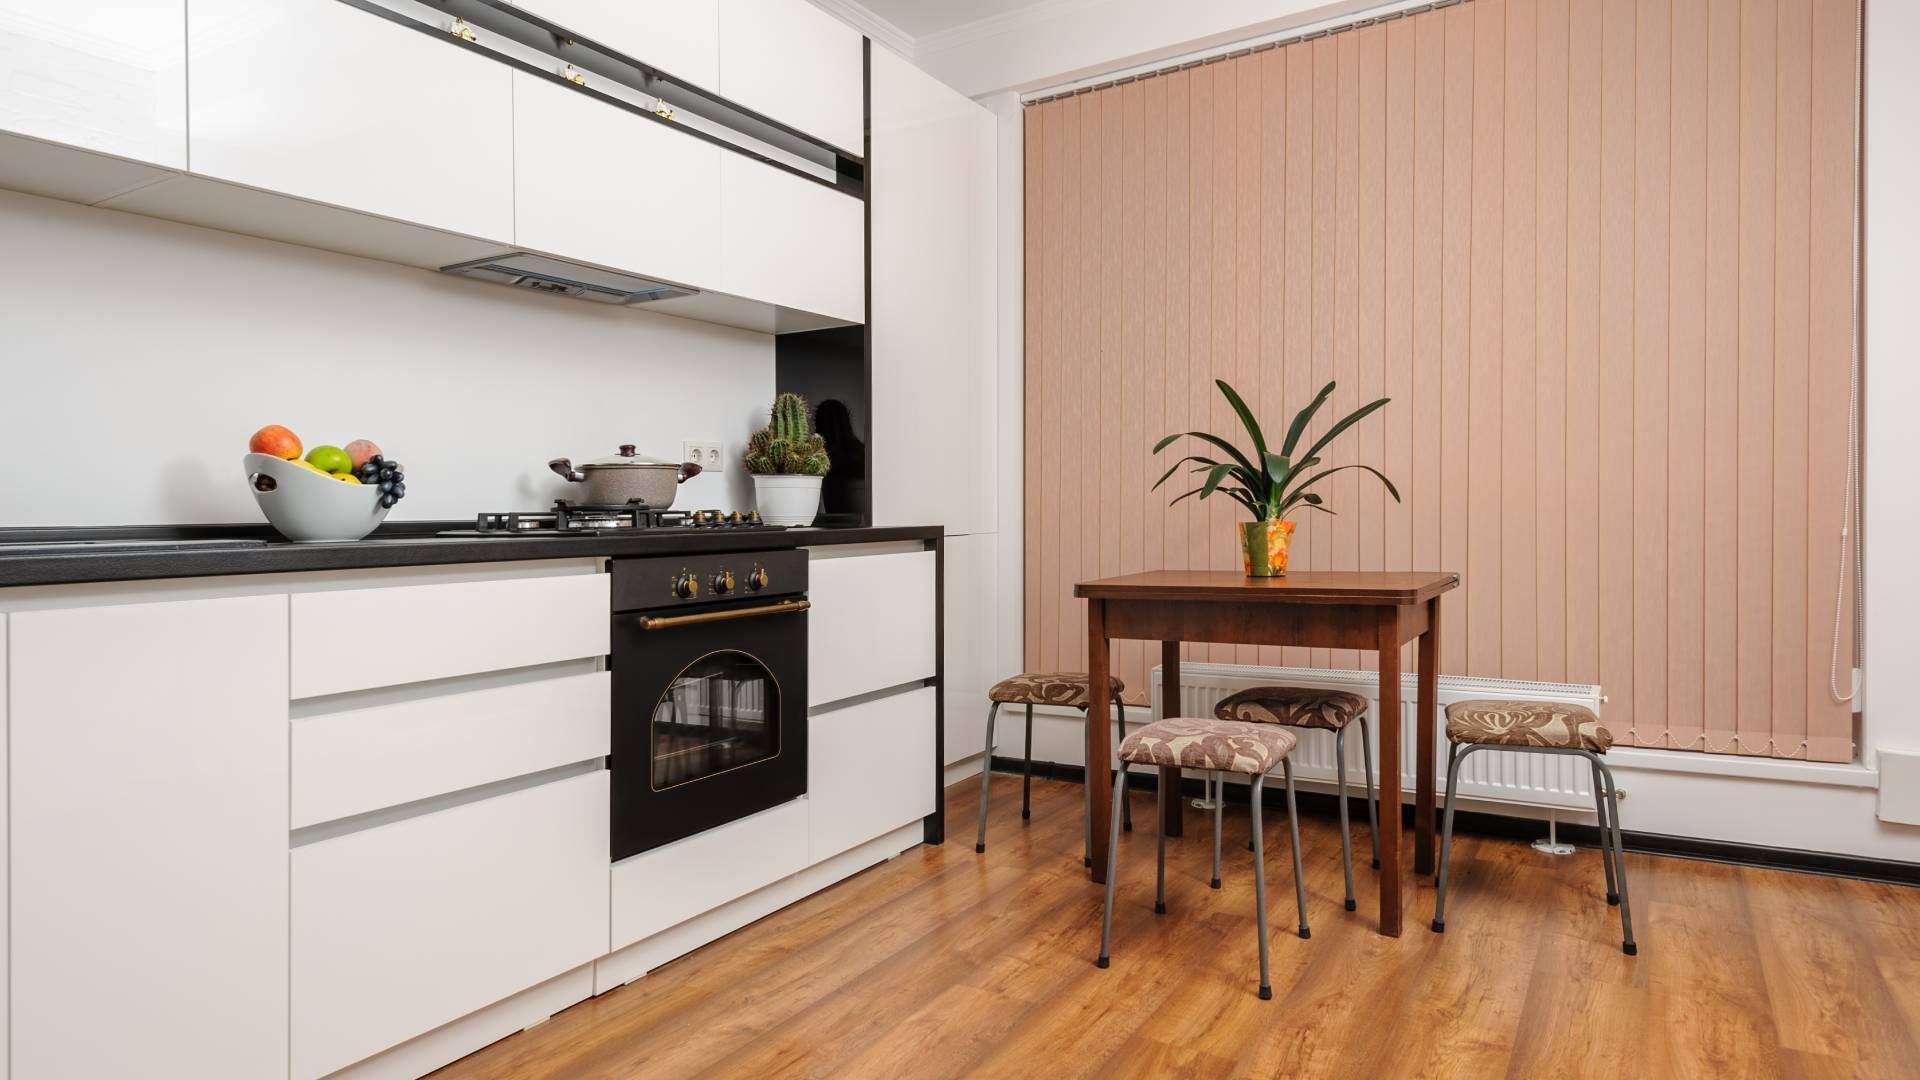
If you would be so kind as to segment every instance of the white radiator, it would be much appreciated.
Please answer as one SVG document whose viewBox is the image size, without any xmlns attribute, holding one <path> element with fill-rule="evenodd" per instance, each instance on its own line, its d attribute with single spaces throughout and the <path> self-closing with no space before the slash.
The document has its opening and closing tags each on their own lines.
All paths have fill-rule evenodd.
<svg viewBox="0 0 1920 1080">
<path fill-rule="evenodd" d="M 1465 798 L 1592 811 L 1595 803 L 1589 762 L 1576 756 L 1486 751 L 1474 752 L 1462 765 L 1457 791 Z M 1173 715 L 1212 717 L 1216 702 L 1236 691 L 1257 685 L 1282 684 L 1341 690 L 1367 697 L 1376 769 L 1378 765 L 1378 702 L 1380 693 L 1377 672 L 1185 662 L 1181 663 L 1182 699 Z M 1444 733 L 1444 709 L 1449 703 L 1469 699 L 1526 699 L 1580 704 L 1600 713 L 1600 687 L 1591 685 L 1443 676 L 1438 679 L 1436 737 L 1436 790 L 1444 800 L 1447 745 Z M 1297 778 L 1335 781 L 1334 737 L 1332 732 L 1304 730 L 1293 756 Z M 1401 783 L 1409 802 L 1415 782 L 1417 676 L 1405 672 L 1399 690 L 1402 702 Z M 1364 793 L 1357 728 L 1347 737 L 1349 796 Z M 1162 717 L 1162 671 L 1156 665 L 1151 677 L 1154 714 Z"/>
</svg>

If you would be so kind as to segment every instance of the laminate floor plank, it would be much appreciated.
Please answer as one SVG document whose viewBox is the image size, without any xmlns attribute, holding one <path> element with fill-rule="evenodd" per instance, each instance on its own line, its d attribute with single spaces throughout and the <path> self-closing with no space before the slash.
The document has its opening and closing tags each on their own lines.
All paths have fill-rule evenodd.
<svg viewBox="0 0 1920 1080">
<path fill-rule="evenodd" d="M 1457 835 L 1445 935 L 1431 934 L 1432 878 L 1411 882 L 1406 936 L 1388 940 L 1372 930 L 1375 881 L 1364 823 L 1353 826 L 1358 912 L 1345 912 L 1336 821 L 1308 815 L 1300 822 L 1312 939 L 1299 940 L 1284 801 L 1270 798 L 1264 825 L 1274 1001 L 1259 1001 L 1252 868 L 1245 804 L 1230 804 L 1223 836 L 1223 888 L 1210 889 L 1210 823 L 1193 812 L 1185 839 L 1168 841 L 1168 914 L 1153 914 L 1153 795 L 1134 794 L 1135 832 L 1122 834 L 1111 968 L 1095 968 L 1102 892 L 1082 870 L 1080 786 L 1036 778 L 1031 822 L 1019 819 L 1019 777 L 995 775 L 987 853 L 971 850 L 977 780 L 948 790 L 949 844 L 916 848 L 443 1069 L 438 1078 L 832 1077 L 1331 1076 L 1895 1077 L 1920 1075 L 1920 889 L 1629 854 L 1640 956 L 1621 954 L 1618 909 L 1607 906 L 1597 851 L 1549 859 L 1520 841 Z"/>
</svg>

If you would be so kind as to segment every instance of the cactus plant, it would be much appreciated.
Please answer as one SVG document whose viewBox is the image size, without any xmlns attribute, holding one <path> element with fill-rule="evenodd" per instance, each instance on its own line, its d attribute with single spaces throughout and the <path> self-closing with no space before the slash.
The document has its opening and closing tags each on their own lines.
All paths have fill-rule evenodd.
<svg viewBox="0 0 1920 1080">
<path fill-rule="evenodd" d="M 808 405 L 801 396 L 791 393 L 781 393 L 771 407 L 768 426 L 751 436 L 743 462 L 752 474 L 824 476 L 830 465 L 823 438 L 811 430 Z"/>
</svg>

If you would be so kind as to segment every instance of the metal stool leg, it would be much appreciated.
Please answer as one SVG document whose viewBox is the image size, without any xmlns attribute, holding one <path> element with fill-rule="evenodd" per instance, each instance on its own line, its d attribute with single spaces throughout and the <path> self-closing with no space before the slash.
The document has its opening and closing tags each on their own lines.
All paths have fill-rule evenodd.
<svg viewBox="0 0 1920 1080">
<path fill-rule="evenodd" d="M 1166 913 L 1165 896 L 1165 802 L 1169 785 L 1163 782 L 1156 786 L 1156 834 L 1157 853 L 1155 914 L 1162 914 Z"/>
<path fill-rule="evenodd" d="M 995 721 L 1000 703 L 994 701 L 990 706 L 986 729 L 985 750 L 982 766 L 978 833 L 976 843 L 976 853 L 984 853 L 989 801 L 991 762 L 994 740 Z"/>
<path fill-rule="evenodd" d="M 1435 914 L 1431 925 L 1434 932 L 1444 933 L 1444 907 L 1450 858 L 1450 851 L 1456 798 L 1457 776 L 1461 755 L 1459 746 L 1450 744 L 1441 854 L 1438 870 Z"/>
<path fill-rule="evenodd" d="M 1311 938 L 1308 922 L 1301 847 L 1298 825 L 1298 817 L 1295 802 L 1292 765 L 1290 759 L 1283 759 L 1284 773 L 1295 885 L 1299 920 L 1298 936 L 1303 939 Z"/>
<path fill-rule="evenodd" d="M 1025 708 L 1025 732 L 1022 795 L 1022 820 L 1030 820 L 1030 801 L 1033 725 L 1033 706 L 1030 702 Z"/>
<path fill-rule="evenodd" d="M 1377 812 L 1377 798 L 1374 787 L 1370 729 L 1364 712 L 1358 719 L 1361 732 L 1363 761 L 1372 852 L 1372 868 L 1378 870 L 1381 866 L 1379 852 L 1379 826 Z"/>
<path fill-rule="evenodd" d="M 1115 810 L 1109 850 L 1100 949 L 1097 966 L 1104 969 L 1109 966 L 1112 915 L 1117 878 L 1117 865 L 1119 838 L 1119 808 L 1126 800 L 1127 773 L 1123 767 L 1117 773 L 1114 784 L 1115 796 Z"/>
<path fill-rule="evenodd" d="M 1630 906 L 1624 860 L 1624 849 L 1619 819 L 1618 792 L 1608 767 L 1595 761 L 1606 782 L 1607 790 L 1609 829 L 1611 833 L 1620 899 L 1623 934 L 1623 952 L 1628 955 L 1637 955 L 1637 946 L 1633 938 L 1630 913 Z"/>
<path fill-rule="evenodd" d="M 1338 809 L 1341 841 L 1343 873 L 1345 889 L 1345 909 L 1350 912 L 1357 910 L 1354 894 L 1346 777 L 1346 759 L 1344 751 L 1345 727 L 1335 730 Z"/>
<path fill-rule="evenodd" d="M 1620 903 L 1616 881 L 1615 864 L 1609 825 L 1606 792 L 1597 761 L 1590 759 L 1590 769 L 1593 783 L 1601 851 L 1606 880 L 1606 900 L 1609 905 L 1616 906 Z"/>
<path fill-rule="evenodd" d="M 1127 733 L 1124 702 L 1117 695 L 1114 700 L 1118 715 L 1119 740 L 1115 744 L 1116 748 L 1125 741 Z M 1125 831 L 1132 831 L 1132 826 L 1130 802 L 1123 803 L 1122 818 Z"/>
<path fill-rule="evenodd" d="M 1212 801 L 1214 805 L 1213 838 L 1213 862 L 1210 888 L 1221 889 L 1220 867 L 1221 863 L 1222 799 L 1216 794 Z M 1223 787 L 1223 776 L 1216 771 L 1209 774 L 1209 790 L 1212 794 L 1216 785 Z"/>
<path fill-rule="evenodd" d="M 1259 943 L 1260 974 L 1258 996 L 1263 1000 L 1272 1000 L 1269 976 L 1269 946 L 1261 810 L 1264 775 L 1255 775 L 1252 779 L 1250 794 L 1252 835 L 1254 846 L 1254 870 L 1256 889 L 1256 908 Z"/>
</svg>

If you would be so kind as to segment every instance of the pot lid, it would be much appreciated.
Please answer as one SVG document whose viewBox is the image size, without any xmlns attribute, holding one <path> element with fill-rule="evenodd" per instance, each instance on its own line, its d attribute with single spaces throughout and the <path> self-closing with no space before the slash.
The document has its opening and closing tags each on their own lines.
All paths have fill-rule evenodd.
<svg viewBox="0 0 1920 1080">
<path fill-rule="evenodd" d="M 637 454 L 634 444 L 622 444 L 616 454 L 603 457 L 584 463 L 582 467 L 617 467 L 646 466 L 651 467 L 670 466 L 678 469 L 678 462 Z"/>
</svg>

